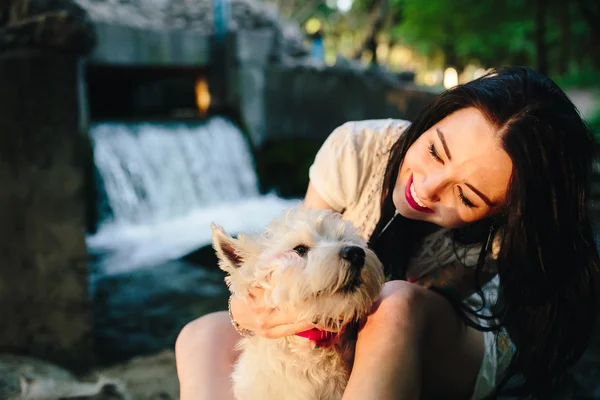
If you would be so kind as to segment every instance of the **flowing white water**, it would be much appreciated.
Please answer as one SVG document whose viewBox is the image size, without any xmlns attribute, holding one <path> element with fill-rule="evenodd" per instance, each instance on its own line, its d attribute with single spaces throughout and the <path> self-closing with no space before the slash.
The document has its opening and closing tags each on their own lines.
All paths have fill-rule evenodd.
<svg viewBox="0 0 600 400">
<path fill-rule="evenodd" d="M 101 181 L 105 214 L 97 233 L 88 236 L 87 243 L 91 253 L 103 255 L 95 266 L 96 273 L 111 274 L 154 265 L 183 256 L 199 247 L 209 244 L 211 236 L 210 223 L 215 222 L 231 233 L 263 230 L 269 220 L 280 214 L 284 209 L 297 204 L 299 200 L 283 200 L 274 195 L 260 195 L 250 150 L 240 130 L 228 120 L 217 116 L 205 122 L 193 125 L 178 123 L 161 124 L 139 123 L 104 123 L 94 126 L 91 131 L 95 162 Z"/>
</svg>

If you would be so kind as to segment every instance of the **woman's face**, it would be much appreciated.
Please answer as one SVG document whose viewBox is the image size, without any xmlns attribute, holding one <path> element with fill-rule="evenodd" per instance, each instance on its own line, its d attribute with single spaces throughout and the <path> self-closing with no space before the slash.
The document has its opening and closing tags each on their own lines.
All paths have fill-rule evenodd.
<svg viewBox="0 0 600 400">
<path fill-rule="evenodd" d="M 399 213 L 407 218 L 426 221 L 448 228 L 455 228 L 495 214 L 500 210 L 505 200 L 512 169 L 512 161 L 501 145 L 501 138 L 494 128 L 476 108 L 466 108 L 447 116 L 424 133 L 409 149 L 402 164 L 393 192 L 393 202 Z"/>
</svg>

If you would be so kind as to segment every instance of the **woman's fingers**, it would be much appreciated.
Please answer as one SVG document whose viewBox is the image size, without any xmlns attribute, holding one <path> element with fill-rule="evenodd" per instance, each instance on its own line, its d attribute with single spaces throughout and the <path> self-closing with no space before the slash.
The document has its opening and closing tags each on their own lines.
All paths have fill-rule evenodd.
<svg viewBox="0 0 600 400">
<path fill-rule="evenodd" d="M 316 326 L 310 322 L 304 321 L 300 321 L 295 323 L 280 325 L 275 326 L 270 329 L 264 331 L 262 336 L 273 339 L 289 336 L 295 335 L 297 333 L 312 329 Z"/>
<path fill-rule="evenodd" d="M 262 335 L 278 325 L 288 325 L 297 322 L 296 317 L 282 312 L 274 308 L 265 306 L 263 299 L 263 289 L 257 288 L 253 288 L 249 294 L 247 301 L 234 297 L 231 302 L 231 310 L 234 318 L 240 327 L 254 332 L 260 335 Z"/>
<path fill-rule="evenodd" d="M 275 308 L 266 306 L 264 302 L 264 289 L 257 287 L 251 287 L 248 292 L 247 306 L 237 303 L 231 305 L 235 306 L 234 315 L 239 325 L 244 328 L 252 331 L 261 336 L 269 338 L 279 338 L 296 334 L 297 333 L 314 328 L 316 324 L 306 321 L 297 321 L 296 315 L 290 315 Z M 236 314 L 239 309 L 240 313 Z"/>
<path fill-rule="evenodd" d="M 263 311 L 257 314 L 257 320 L 259 327 L 262 332 L 265 332 L 279 326 L 286 326 L 294 324 L 298 322 L 297 316 L 288 314 L 274 308 L 265 309 Z"/>
<path fill-rule="evenodd" d="M 254 302 L 263 303 L 263 299 L 264 291 L 265 290 L 260 287 L 255 286 L 250 288 L 248 291 L 248 297 Z"/>
</svg>

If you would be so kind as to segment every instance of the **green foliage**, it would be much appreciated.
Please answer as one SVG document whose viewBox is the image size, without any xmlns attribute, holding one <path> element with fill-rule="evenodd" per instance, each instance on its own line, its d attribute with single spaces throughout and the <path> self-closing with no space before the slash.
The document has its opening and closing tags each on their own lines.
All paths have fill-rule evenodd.
<svg viewBox="0 0 600 400">
<path fill-rule="evenodd" d="M 567 75 L 556 77 L 554 79 L 558 85 L 564 88 L 582 88 L 595 87 L 600 89 L 600 71 L 591 67 L 587 67 L 579 69 L 573 70 Z M 598 110 L 599 118 L 600 116 L 600 110 Z"/>
<path fill-rule="evenodd" d="M 308 185 L 308 170 L 314 159 L 315 155 L 322 144 L 322 140 L 296 139 L 266 143 L 259 149 L 255 150 L 254 155 L 257 172 L 263 193 L 274 191 L 279 195 L 283 197 L 300 198 L 304 196 Z"/>
<path fill-rule="evenodd" d="M 439 67 L 454 66 L 460 70 L 469 64 L 487 67 L 516 64 L 539 68 L 553 77 L 566 77 L 565 81 L 590 81 L 593 76 L 587 70 L 600 71 L 600 49 L 596 44 L 600 39 L 600 7 L 596 6 L 597 0 L 562 1 L 558 0 L 353 0 L 352 9 L 344 14 L 335 8 L 335 0 L 264 0 L 278 4 L 283 13 L 301 24 L 311 17 L 317 18 L 324 22 L 324 32 L 335 53 L 350 54 L 359 49 L 375 26 L 375 15 L 386 15 L 384 28 L 377 31 L 378 40 L 387 39 L 407 46 Z"/>
<path fill-rule="evenodd" d="M 391 0 L 397 10 L 401 10 L 403 17 L 401 23 L 392 28 L 393 37 L 398 41 L 409 46 L 422 55 L 432 58 L 436 57 L 444 59 L 444 64 L 461 68 L 471 62 L 486 67 L 510 64 L 528 65 L 534 67 L 540 51 L 535 40 L 539 21 L 535 17 L 537 7 L 542 10 L 545 31 L 543 36 L 547 49 L 547 55 L 550 65 L 550 71 L 563 75 L 570 69 L 576 69 L 582 65 L 591 62 L 598 66 L 598 54 L 593 54 L 590 50 L 593 46 L 589 23 L 584 19 L 580 9 L 572 2 L 533 0 L 481 0 L 477 2 L 470 0 Z"/>
<path fill-rule="evenodd" d="M 429 0 L 425 2 L 417 0 L 393 0 L 404 9 L 404 21 L 392 31 L 396 38 L 422 54 L 430 57 L 443 54 L 456 60 L 457 66 L 463 66 L 469 62 L 476 62 L 483 65 L 494 65 L 512 63 L 518 58 L 529 57 L 535 51 L 530 39 L 533 29 L 532 13 L 527 0 L 507 0 L 500 2 L 485 0 L 474 2 L 470 0 Z"/>
</svg>

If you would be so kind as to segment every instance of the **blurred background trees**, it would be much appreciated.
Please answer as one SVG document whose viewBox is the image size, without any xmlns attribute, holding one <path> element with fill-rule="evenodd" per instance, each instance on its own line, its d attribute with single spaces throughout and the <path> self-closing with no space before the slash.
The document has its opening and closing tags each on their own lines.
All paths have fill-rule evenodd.
<svg viewBox="0 0 600 400">
<path fill-rule="evenodd" d="M 326 63 L 333 64 L 339 55 L 369 64 L 382 66 L 394 71 L 410 70 L 416 73 L 418 82 L 434 85 L 443 83 L 443 71 L 453 67 L 460 80 L 470 79 L 490 67 L 508 64 L 526 65 L 545 73 L 561 83 L 572 86 L 591 86 L 600 81 L 600 4 L 597 0 L 482 0 L 478 1 L 468 0 L 264 0 L 277 6 L 283 16 L 300 24 L 310 36 L 317 32 L 323 37 Z"/>
</svg>

